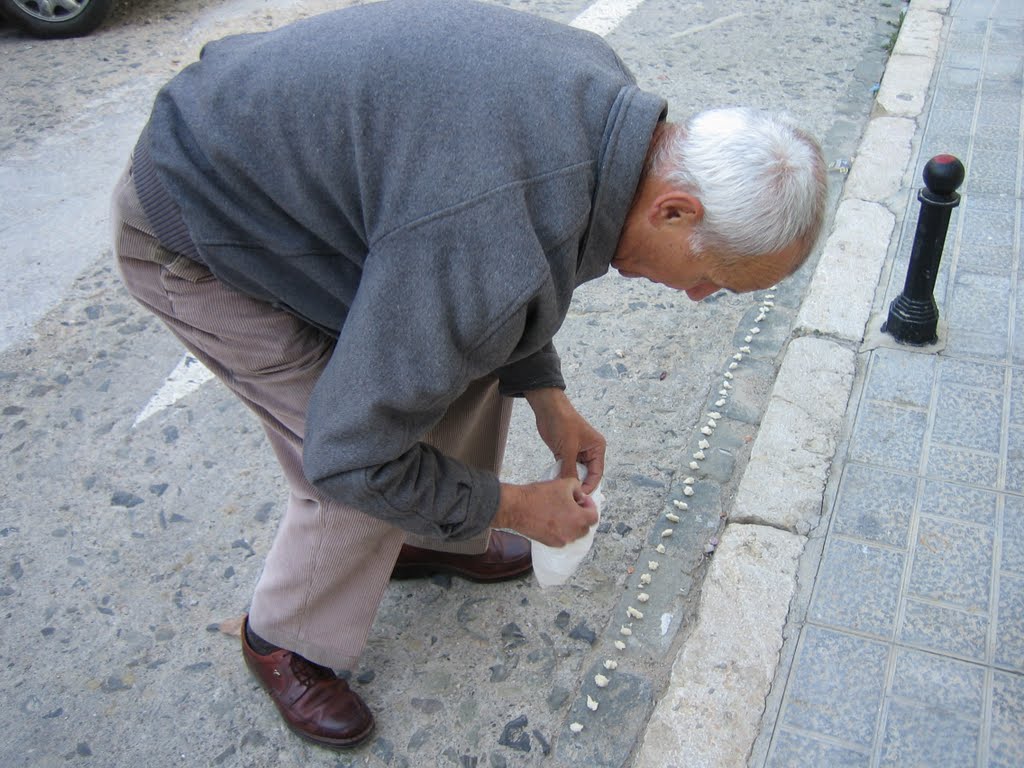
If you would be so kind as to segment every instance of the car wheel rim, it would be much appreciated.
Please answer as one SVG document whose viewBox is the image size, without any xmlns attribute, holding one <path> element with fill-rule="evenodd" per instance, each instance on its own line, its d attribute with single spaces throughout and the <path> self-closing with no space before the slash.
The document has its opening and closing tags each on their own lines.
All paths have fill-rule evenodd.
<svg viewBox="0 0 1024 768">
<path fill-rule="evenodd" d="M 74 0 L 15 0 L 18 7 L 29 16 L 48 22 L 65 22 L 79 15 L 84 10 L 89 0 L 78 1 Z"/>
</svg>

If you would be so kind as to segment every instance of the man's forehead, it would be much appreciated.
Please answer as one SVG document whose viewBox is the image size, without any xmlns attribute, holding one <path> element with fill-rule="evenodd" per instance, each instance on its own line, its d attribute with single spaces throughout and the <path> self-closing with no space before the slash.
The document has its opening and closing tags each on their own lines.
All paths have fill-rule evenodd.
<svg viewBox="0 0 1024 768">
<path fill-rule="evenodd" d="M 768 288 L 795 272 L 802 253 L 794 246 L 784 250 L 760 256 L 741 258 L 726 266 L 716 275 L 722 288 L 734 293 L 743 293 Z"/>
</svg>

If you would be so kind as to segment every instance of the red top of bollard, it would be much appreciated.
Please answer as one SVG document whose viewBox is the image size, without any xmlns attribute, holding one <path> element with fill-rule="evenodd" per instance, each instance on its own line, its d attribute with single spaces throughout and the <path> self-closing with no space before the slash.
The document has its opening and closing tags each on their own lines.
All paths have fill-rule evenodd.
<svg viewBox="0 0 1024 768">
<path fill-rule="evenodd" d="M 952 195 L 962 183 L 965 177 L 965 169 L 960 160 L 951 154 L 940 154 L 931 158 L 927 163 L 923 172 L 923 179 L 928 190 L 935 195 L 947 196 Z"/>
</svg>

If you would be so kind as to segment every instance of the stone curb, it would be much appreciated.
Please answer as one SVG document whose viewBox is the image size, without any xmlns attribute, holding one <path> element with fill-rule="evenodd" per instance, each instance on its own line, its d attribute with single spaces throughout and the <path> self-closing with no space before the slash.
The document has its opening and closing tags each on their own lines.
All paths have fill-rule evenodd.
<svg viewBox="0 0 1024 768">
<path fill-rule="evenodd" d="M 890 246 L 897 216 L 906 202 L 901 196 L 912 155 L 912 140 L 923 112 L 937 56 L 948 0 L 912 0 L 879 89 L 875 112 L 863 136 L 830 233 L 800 311 L 722 539 L 704 582 L 695 626 L 677 654 L 667 691 L 656 705 L 633 766 L 637 768 L 710 767 L 732 768 L 746 764 L 760 729 L 766 700 L 777 672 L 790 603 L 795 592 L 798 564 L 810 531 L 819 523 L 827 480 L 855 381 L 856 351 L 862 343 Z"/>
<path fill-rule="evenodd" d="M 915 120 L 907 117 L 876 117 L 869 122 L 844 188 L 843 197 L 846 201 L 852 200 L 883 204 L 899 194 L 903 186 L 904 172 L 911 155 L 911 147 L 916 127 Z M 834 229 L 840 229 L 838 221 Z"/>
<path fill-rule="evenodd" d="M 795 322 L 795 333 L 802 335 L 822 335 L 855 345 L 859 344 L 872 308 L 879 274 L 886 258 L 895 221 L 893 214 L 877 203 L 848 199 L 841 203 L 835 217 L 836 225 L 823 250 L 809 290 Z"/>
<path fill-rule="evenodd" d="M 804 536 L 817 526 L 821 514 L 822 494 L 837 444 L 856 370 L 855 352 L 835 342 L 823 339 L 799 338 L 792 341 L 787 350 L 756 438 L 729 517 L 729 523 L 750 523 L 768 526 Z"/>
<path fill-rule="evenodd" d="M 634 768 L 691 768 L 702 765 L 738 766 L 744 764 L 749 747 L 756 737 L 764 698 L 769 692 L 782 644 L 782 635 L 762 632 L 764 624 L 783 626 L 795 587 L 798 562 L 805 538 L 761 525 L 729 524 L 704 581 L 699 610 L 701 617 L 718 614 L 715 621 L 701 620 L 674 661 L 668 692 L 655 709 Z"/>
</svg>

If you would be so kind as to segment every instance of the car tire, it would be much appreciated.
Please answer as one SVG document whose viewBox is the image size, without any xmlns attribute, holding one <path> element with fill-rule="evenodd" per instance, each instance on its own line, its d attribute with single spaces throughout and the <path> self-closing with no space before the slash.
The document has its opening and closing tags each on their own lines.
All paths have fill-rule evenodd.
<svg viewBox="0 0 1024 768">
<path fill-rule="evenodd" d="M 82 36 L 95 30 L 104 20 L 113 6 L 113 0 L 0 0 L 0 8 L 5 16 L 34 36 L 44 38 L 58 38 Z"/>
</svg>

